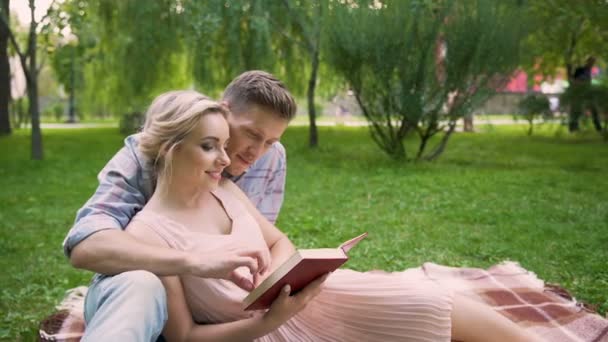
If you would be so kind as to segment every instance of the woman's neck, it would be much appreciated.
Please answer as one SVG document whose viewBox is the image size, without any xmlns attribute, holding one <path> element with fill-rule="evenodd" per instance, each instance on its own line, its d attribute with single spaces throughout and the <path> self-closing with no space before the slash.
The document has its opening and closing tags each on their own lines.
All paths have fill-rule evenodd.
<svg viewBox="0 0 608 342">
<path fill-rule="evenodd" d="M 188 184 L 182 181 L 176 181 L 175 179 L 169 180 L 164 177 L 160 176 L 157 183 L 155 190 L 148 204 L 149 205 L 157 209 L 172 210 L 179 210 L 199 208 L 201 201 L 210 195 L 210 190 L 202 187 L 198 185 Z"/>
</svg>

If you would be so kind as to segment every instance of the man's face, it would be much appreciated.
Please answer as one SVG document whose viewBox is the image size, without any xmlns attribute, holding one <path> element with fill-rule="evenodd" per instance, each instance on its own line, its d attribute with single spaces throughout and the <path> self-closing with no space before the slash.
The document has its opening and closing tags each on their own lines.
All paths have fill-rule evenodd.
<svg viewBox="0 0 608 342">
<path fill-rule="evenodd" d="M 227 152 L 231 160 L 231 164 L 226 169 L 227 172 L 234 176 L 242 175 L 250 166 L 264 154 L 273 143 L 279 140 L 288 125 L 288 120 L 280 118 L 279 114 L 271 111 L 261 106 L 253 105 L 241 110 L 231 108 L 232 112 L 228 115 L 228 121 L 230 129 L 230 140 L 227 148 Z"/>
</svg>

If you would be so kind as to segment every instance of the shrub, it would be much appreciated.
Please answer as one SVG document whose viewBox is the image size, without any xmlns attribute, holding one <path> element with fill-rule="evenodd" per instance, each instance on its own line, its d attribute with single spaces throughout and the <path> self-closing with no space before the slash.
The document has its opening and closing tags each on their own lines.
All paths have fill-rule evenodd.
<svg viewBox="0 0 608 342">
<path fill-rule="evenodd" d="M 550 106 L 549 99 L 545 96 L 541 94 L 529 94 L 520 101 L 518 105 L 518 114 L 524 118 L 529 124 L 528 135 L 532 135 L 533 132 L 534 122 L 537 118 L 541 118 L 545 120 L 552 117 L 552 112 Z"/>
<path fill-rule="evenodd" d="M 143 113 L 136 111 L 128 113 L 122 115 L 119 125 L 119 129 L 121 133 L 125 135 L 129 135 L 135 133 L 139 131 L 143 125 L 145 117 Z"/>
</svg>

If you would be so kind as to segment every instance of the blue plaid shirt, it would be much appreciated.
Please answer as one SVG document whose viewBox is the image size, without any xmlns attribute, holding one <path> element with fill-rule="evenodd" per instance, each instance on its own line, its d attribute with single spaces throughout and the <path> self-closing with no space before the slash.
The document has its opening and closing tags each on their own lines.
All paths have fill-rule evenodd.
<svg viewBox="0 0 608 342">
<path fill-rule="evenodd" d="M 74 224 L 63 242 L 64 252 L 68 257 L 75 246 L 90 235 L 101 230 L 110 229 L 124 229 L 137 212 L 141 210 L 153 193 L 155 184 L 154 174 L 151 166 L 137 148 L 137 135 L 131 135 L 125 139 L 125 145 L 108 163 L 98 175 L 99 185 L 94 194 L 78 212 Z M 275 142 L 264 155 L 249 168 L 247 172 L 240 176 L 231 178 L 244 192 L 261 213 L 273 224 L 276 220 L 283 202 L 286 171 L 286 156 L 284 147 L 279 142 Z"/>
</svg>

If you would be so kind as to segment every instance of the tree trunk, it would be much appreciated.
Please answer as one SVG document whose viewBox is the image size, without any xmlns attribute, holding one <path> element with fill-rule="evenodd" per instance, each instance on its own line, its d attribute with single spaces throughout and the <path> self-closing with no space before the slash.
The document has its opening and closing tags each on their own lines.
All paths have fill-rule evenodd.
<svg viewBox="0 0 608 342">
<path fill-rule="evenodd" d="M 76 123 L 75 99 L 75 89 L 74 91 L 73 87 L 69 93 L 69 99 L 68 118 L 67 123 Z"/>
<path fill-rule="evenodd" d="M 425 160 L 430 161 L 434 160 L 442 154 L 445 149 L 445 148 L 450 137 L 454 131 L 456 126 L 456 122 L 454 121 L 450 121 L 448 125 L 448 131 L 444 133 L 444 135 L 441 140 L 435 148 L 430 154 L 423 158 Z M 422 155 L 422 153 L 419 154 Z"/>
<path fill-rule="evenodd" d="M 7 135 L 11 134 L 11 129 L 9 112 L 11 97 L 11 83 L 9 59 L 8 53 L 9 33 L 8 28 L 0 24 L 0 135 Z M 9 4 L 10 0 L 0 0 L 0 11 L 7 14 L 6 19 L 9 20 Z"/>
<path fill-rule="evenodd" d="M 579 36 L 582 30 L 583 25 L 583 21 L 581 21 L 576 31 L 572 33 L 569 40 L 569 44 L 566 50 L 564 57 L 565 67 L 566 65 L 567 78 L 570 85 L 574 84 L 574 77 L 575 66 L 573 66 L 573 60 L 574 52 L 577 46 Z"/>
<path fill-rule="evenodd" d="M 71 53 L 70 79 L 69 103 L 68 119 L 67 122 L 70 123 L 76 123 L 75 106 L 75 51 L 75 47 L 73 47 Z"/>
<path fill-rule="evenodd" d="M 31 155 L 33 160 L 43 160 L 43 155 L 42 138 L 40 124 L 39 102 L 38 95 L 38 83 L 37 54 L 37 42 L 36 23 L 33 16 L 34 10 L 32 0 L 30 0 L 30 4 L 32 16 L 28 41 L 29 61 L 29 66 L 23 70 L 26 72 L 27 85 L 29 102 L 29 109 L 31 120 Z"/>
<path fill-rule="evenodd" d="M 319 63 L 319 49 L 317 48 L 312 55 L 312 68 L 308 86 L 307 95 L 308 101 L 309 121 L 310 125 L 309 130 L 309 146 L 314 148 L 318 146 L 318 132 L 316 124 L 315 94 L 315 91 L 317 79 L 317 75 Z"/>
<path fill-rule="evenodd" d="M 40 124 L 39 106 L 38 95 L 38 89 L 37 78 L 30 83 L 28 85 L 29 110 L 31 118 L 31 153 L 32 159 L 37 160 L 42 160 L 43 158 L 42 138 Z"/>
<path fill-rule="evenodd" d="M 468 114 L 470 115 L 465 115 L 463 119 L 464 126 L 463 129 L 464 132 L 474 132 L 474 123 L 473 114 Z"/>
<path fill-rule="evenodd" d="M 421 159 L 426 148 L 427 143 L 430 138 L 431 137 L 427 134 L 425 134 L 420 136 L 421 141 L 420 142 L 418 151 L 416 157 L 417 160 Z"/>
</svg>

